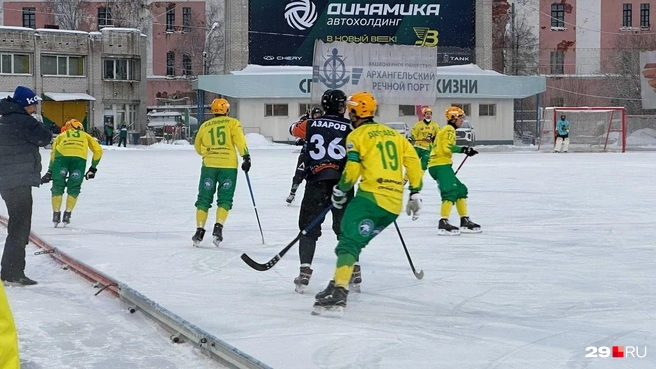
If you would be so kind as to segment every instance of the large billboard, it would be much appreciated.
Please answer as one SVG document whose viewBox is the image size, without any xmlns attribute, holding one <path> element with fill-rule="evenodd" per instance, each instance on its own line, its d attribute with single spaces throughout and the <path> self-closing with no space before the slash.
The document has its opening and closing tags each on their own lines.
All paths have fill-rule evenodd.
<svg viewBox="0 0 656 369">
<path fill-rule="evenodd" d="M 475 36 L 475 0 L 264 0 L 249 0 L 249 64 L 270 65 L 291 65 L 308 66 L 312 65 L 314 42 L 319 39 L 325 42 L 340 41 L 437 47 L 438 65 L 468 64 L 474 62 Z"/>
</svg>

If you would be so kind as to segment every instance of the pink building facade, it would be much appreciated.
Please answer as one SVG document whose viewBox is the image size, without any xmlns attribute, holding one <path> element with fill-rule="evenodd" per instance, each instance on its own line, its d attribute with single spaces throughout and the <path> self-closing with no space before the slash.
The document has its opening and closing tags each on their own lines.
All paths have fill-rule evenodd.
<svg viewBox="0 0 656 369">
<path fill-rule="evenodd" d="M 550 106 L 560 106 L 593 105 L 604 106 L 625 104 L 612 92 L 618 81 L 609 82 L 613 76 L 620 76 L 628 74 L 631 65 L 635 64 L 640 50 L 656 49 L 656 14 L 656 0 L 556 0 L 550 1 L 530 0 L 516 7 L 524 7 L 523 12 L 530 24 L 540 24 L 537 30 L 539 38 L 539 73 L 547 76 L 547 90 L 543 104 Z"/>
<path fill-rule="evenodd" d="M 176 2 L 156 2 L 135 0 L 133 12 L 140 12 L 138 24 L 131 23 L 118 17 L 128 17 L 116 10 L 112 11 L 111 1 L 90 0 L 82 3 L 77 29 L 82 31 L 93 32 L 105 27 L 120 27 L 139 28 L 148 37 L 148 50 L 147 73 L 147 86 L 147 106 L 155 106 L 163 102 L 185 105 L 195 105 L 195 92 L 191 88 L 191 78 L 203 73 L 203 62 L 202 53 L 208 28 L 206 24 L 209 9 L 208 4 L 214 0 L 207 0 Z M 34 28 L 58 27 L 58 20 L 47 2 L 26 0 L 24 1 L 0 0 L 2 8 L 1 25 Z M 218 14 L 214 11 L 216 17 L 223 17 L 223 14 Z M 217 71 L 209 69 L 208 74 Z"/>
</svg>

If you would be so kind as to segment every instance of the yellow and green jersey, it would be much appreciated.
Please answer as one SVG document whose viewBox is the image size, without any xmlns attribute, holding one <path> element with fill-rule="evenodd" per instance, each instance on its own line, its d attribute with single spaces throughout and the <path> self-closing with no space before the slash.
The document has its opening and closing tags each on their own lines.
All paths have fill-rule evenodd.
<svg viewBox="0 0 656 369">
<path fill-rule="evenodd" d="M 91 166 L 96 167 L 100 160 L 103 154 L 102 148 L 95 138 L 82 130 L 68 129 L 58 135 L 53 143 L 50 160 L 51 165 L 57 157 L 78 157 L 86 160 L 90 149 L 93 154 Z"/>
<path fill-rule="evenodd" d="M 203 157 L 203 165 L 207 167 L 218 168 L 238 168 L 237 152 L 242 157 L 248 154 L 248 150 L 246 140 L 240 123 L 237 119 L 226 116 L 217 116 L 203 123 L 197 132 L 194 145 L 197 153 Z"/>
<path fill-rule="evenodd" d="M 4 369 L 20 369 L 19 351 L 17 333 L 12 313 L 2 284 L 0 282 L 0 366 Z"/>
<path fill-rule="evenodd" d="M 437 123 L 433 121 L 426 123 L 423 119 L 414 125 L 411 131 L 411 139 L 415 147 L 417 147 L 426 150 L 430 150 L 433 143 L 438 134 L 440 129 Z"/>
<path fill-rule="evenodd" d="M 386 126 L 375 122 L 365 122 L 347 136 L 346 142 L 347 154 L 347 162 L 338 185 L 341 190 L 346 191 L 350 190 L 362 176 L 357 196 L 363 196 L 368 198 L 384 209 L 398 215 L 402 210 L 404 173 L 403 168 L 406 170 L 410 184 L 410 188 L 417 191 L 421 189 L 423 173 L 419 159 L 412 145 L 401 135 L 397 131 Z"/>
<path fill-rule="evenodd" d="M 461 153 L 462 147 L 456 145 L 456 133 L 455 129 L 452 125 L 448 124 L 440 130 L 435 144 L 432 149 L 428 166 L 429 168 L 434 166 L 443 165 L 453 165 L 452 154 L 455 153 Z"/>
</svg>

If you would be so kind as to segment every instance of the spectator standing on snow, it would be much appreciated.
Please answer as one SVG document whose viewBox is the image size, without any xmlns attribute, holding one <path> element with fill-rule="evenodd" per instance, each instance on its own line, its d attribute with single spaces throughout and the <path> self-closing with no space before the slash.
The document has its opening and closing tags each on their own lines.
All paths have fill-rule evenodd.
<svg viewBox="0 0 656 369">
<path fill-rule="evenodd" d="M 15 90 L 13 97 L 0 100 L 0 194 L 5 202 L 8 213 L 7 237 L 5 242 L 0 271 L 0 279 L 7 283 L 26 285 L 33 285 L 38 283 L 24 275 L 25 263 L 25 250 L 31 230 L 32 208 L 33 203 L 32 192 L 32 187 L 38 187 L 40 183 L 42 165 L 39 147 L 44 147 L 50 143 L 52 136 L 50 129 L 31 116 L 37 111 L 38 98 L 34 91 L 26 87 L 18 86 Z"/>
</svg>

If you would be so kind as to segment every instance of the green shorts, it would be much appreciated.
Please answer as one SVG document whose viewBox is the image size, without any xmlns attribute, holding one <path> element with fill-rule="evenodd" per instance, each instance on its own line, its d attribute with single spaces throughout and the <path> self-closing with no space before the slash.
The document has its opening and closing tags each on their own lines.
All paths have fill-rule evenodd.
<svg viewBox="0 0 656 369">
<path fill-rule="evenodd" d="M 232 208 L 234 194 L 236 186 L 237 176 L 237 168 L 215 168 L 202 166 L 198 190 L 198 195 L 195 207 L 200 210 L 208 211 L 212 204 L 215 192 L 217 195 L 217 206 L 229 210 Z"/>
<path fill-rule="evenodd" d="M 451 165 L 438 165 L 429 168 L 429 173 L 433 179 L 435 179 L 438 183 L 438 187 L 440 191 L 442 201 L 450 201 L 454 203 L 459 199 L 468 197 L 468 189 L 456 176 Z"/>
<path fill-rule="evenodd" d="M 49 169 L 51 170 L 53 183 L 52 185 L 51 192 L 53 196 L 59 196 L 66 192 L 70 196 L 77 198 L 81 191 L 81 185 L 83 181 L 86 167 L 86 160 L 79 157 L 66 156 L 62 156 L 54 159 L 54 160 Z"/>
<path fill-rule="evenodd" d="M 362 249 L 377 235 L 381 232 L 389 225 L 395 221 L 398 215 L 391 213 L 380 207 L 374 202 L 361 196 L 356 196 L 349 202 L 342 219 L 339 240 L 335 252 L 338 256 L 345 253 L 353 255 L 357 260 Z"/>
</svg>

